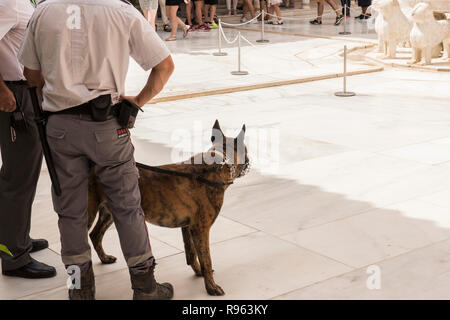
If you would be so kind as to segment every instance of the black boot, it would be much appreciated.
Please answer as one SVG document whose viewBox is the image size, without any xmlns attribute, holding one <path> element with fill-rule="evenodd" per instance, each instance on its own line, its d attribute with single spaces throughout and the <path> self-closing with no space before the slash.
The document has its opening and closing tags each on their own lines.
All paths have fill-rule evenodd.
<svg viewBox="0 0 450 320">
<path fill-rule="evenodd" d="M 154 262 L 145 272 L 137 274 L 130 269 L 130 274 L 132 285 L 134 292 L 133 296 L 133 300 L 170 300 L 173 296 L 173 286 L 169 283 L 163 283 L 161 284 L 157 283 L 154 277 L 154 270 L 156 263 Z"/>
<path fill-rule="evenodd" d="M 69 300 L 95 300 L 95 279 L 92 264 L 92 262 L 89 262 L 79 266 L 81 275 L 80 284 L 79 282 L 80 287 L 78 288 L 69 289 L 68 294 L 69 292 Z M 76 286 L 78 281 L 74 280 L 72 285 Z M 68 267 L 70 266 L 65 266 Z"/>
</svg>

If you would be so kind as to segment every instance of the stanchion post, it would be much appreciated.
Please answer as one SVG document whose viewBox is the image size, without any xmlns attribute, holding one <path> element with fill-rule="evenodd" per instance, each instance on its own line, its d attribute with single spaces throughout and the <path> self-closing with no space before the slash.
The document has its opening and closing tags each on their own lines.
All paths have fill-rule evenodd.
<svg viewBox="0 0 450 320">
<path fill-rule="evenodd" d="M 213 55 L 216 56 L 226 56 L 227 54 L 226 52 L 222 52 L 222 41 L 221 36 L 222 38 L 221 32 L 222 28 L 221 21 L 219 18 L 218 38 L 218 52 L 214 52 Z"/>
<path fill-rule="evenodd" d="M 339 34 L 344 35 L 348 35 L 352 33 L 348 31 L 347 30 L 347 6 L 345 2 L 344 7 L 344 30 L 343 32 L 339 32 Z"/>
<path fill-rule="evenodd" d="M 231 74 L 234 75 L 248 75 L 248 72 L 246 71 L 242 71 L 241 68 L 241 34 L 242 33 L 238 32 L 238 70 L 236 71 L 232 71 Z"/>
<path fill-rule="evenodd" d="M 262 39 L 256 40 L 256 42 L 261 43 L 266 43 L 270 41 L 268 39 L 264 39 L 265 33 L 264 24 L 265 26 L 265 12 L 264 8 L 261 12 L 261 38 Z"/>
<path fill-rule="evenodd" d="M 341 92 L 336 92 L 335 95 L 339 97 L 348 97 L 355 96 L 355 93 L 353 92 L 347 92 L 347 47 L 345 44 L 344 49 L 344 62 L 343 81 L 343 91 Z"/>
</svg>

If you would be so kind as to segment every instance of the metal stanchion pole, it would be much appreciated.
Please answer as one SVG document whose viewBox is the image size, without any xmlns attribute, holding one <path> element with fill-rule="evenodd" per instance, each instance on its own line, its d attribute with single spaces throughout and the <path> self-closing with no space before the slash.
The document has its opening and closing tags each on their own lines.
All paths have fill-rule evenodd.
<svg viewBox="0 0 450 320">
<path fill-rule="evenodd" d="M 221 32 L 222 28 L 221 21 L 219 18 L 218 38 L 218 52 L 214 52 L 213 55 L 216 56 L 226 56 L 227 54 L 226 52 L 222 52 L 222 47 Z"/>
<path fill-rule="evenodd" d="M 346 79 L 347 75 L 347 47 L 345 44 L 344 49 L 344 63 L 343 82 L 343 91 L 341 92 L 336 92 L 335 95 L 341 97 L 346 97 L 355 96 L 355 93 L 353 92 L 347 92 L 347 83 Z"/>
<path fill-rule="evenodd" d="M 232 71 L 231 74 L 234 75 L 248 75 L 248 72 L 246 71 L 242 71 L 241 68 L 241 34 L 239 31 L 238 36 L 238 70 L 236 71 Z"/>
<path fill-rule="evenodd" d="M 261 43 L 266 43 L 270 41 L 266 39 L 264 39 L 265 32 L 264 28 L 265 22 L 265 12 L 266 11 L 262 10 L 261 15 L 261 39 L 257 40 L 256 41 L 256 42 Z"/>
<path fill-rule="evenodd" d="M 344 30 L 343 32 L 339 32 L 339 34 L 344 35 L 348 35 L 352 33 L 349 31 L 347 31 L 347 10 L 348 8 L 346 4 L 344 6 Z"/>
</svg>

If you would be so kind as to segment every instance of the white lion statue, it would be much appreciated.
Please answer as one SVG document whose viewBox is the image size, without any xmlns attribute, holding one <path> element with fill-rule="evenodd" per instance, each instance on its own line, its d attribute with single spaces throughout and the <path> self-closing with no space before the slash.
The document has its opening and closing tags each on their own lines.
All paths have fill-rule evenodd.
<svg viewBox="0 0 450 320">
<path fill-rule="evenodd" d="M 450 26 L 448 20 L 442 20 L 438 21 L 435 19 L 434 12 L 430 4 L 421 2 L 415 5 L 411 12 L 411 18 L 414 23 L 410 35 L 410 39 L 413 50 L 413 58 L 409 63 L 413 64 L 416 63 L 421 63 L 423 57 L 423 65 L 427 65 L 431 64 L 433 49 L 434 48 L 444 42 L 444 47 L 448 57 L 449 56 L 450 42 Z"/>
<path fill-rule="evenodd" d="M 410 41 L 409 38 L 412 27 L 412 23 L 402 11 L 398 0 L 374 0 L 372 6 L 376 10 L 378 11 L 378 15 L 375 21 L 375 29 L 378 35 L 379 46 L 378 50 L 385 53 L 385 57 L 394 58 L 396 57 L 397 49 L 397 45 Z"/>
</svg>

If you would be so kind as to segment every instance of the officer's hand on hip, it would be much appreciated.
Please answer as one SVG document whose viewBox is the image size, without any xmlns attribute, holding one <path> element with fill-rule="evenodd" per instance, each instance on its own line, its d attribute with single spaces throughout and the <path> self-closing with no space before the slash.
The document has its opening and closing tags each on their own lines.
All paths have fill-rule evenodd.
<svg viewBox="0 0 450 320">
<path fill-rule="evenodd" d="M 135 104 L 140 107 L 144 106 L 142 105 L 137 96 L 120 96 L 118 101 L 127 100 L 134 103 Z"/>
<path fill-rule="evenodd" d="M 16 101 L 14 95 L 9 88 L 5 85 L 1 86 L 0 87 L 0 111 L 9 112 L 13 112 L 16 108 Z"/>
</svg>

